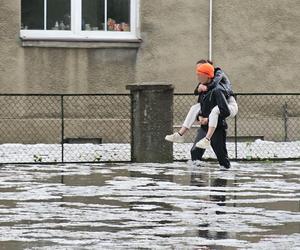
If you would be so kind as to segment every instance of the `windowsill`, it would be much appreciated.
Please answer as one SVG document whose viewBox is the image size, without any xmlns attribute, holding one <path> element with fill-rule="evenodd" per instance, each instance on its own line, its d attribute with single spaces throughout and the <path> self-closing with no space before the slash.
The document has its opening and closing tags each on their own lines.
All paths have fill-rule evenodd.
<svg viewBox="0 0 300 250">
<path fill-rule="evenodd" d="M 134 40 L 106 41 L 68 41 L 46 40 L 21 40 L 22 47 L 31 47 L 52 48 L 86 48 L 90 49 L 99 48 L 107 49 L 116 48 L 130 48 L 134 49 L 139 48 L 142 41 L 141 39 L 132 39 Z"/>
</svg>

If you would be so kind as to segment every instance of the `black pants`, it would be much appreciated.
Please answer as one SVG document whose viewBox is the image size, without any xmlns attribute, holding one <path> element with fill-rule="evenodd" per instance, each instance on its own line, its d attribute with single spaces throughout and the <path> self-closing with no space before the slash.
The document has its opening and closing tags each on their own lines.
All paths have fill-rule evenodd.
<svg viewBox="0 0 300 250">
<path fill-rule="evenodd" d="M 221 128 L 217 127 L 211 139 L 211 145 L 215 154 L 216 154 L 218 161 L 220 165 L 226 167 L 224 168 L 228 168 L 230 167 L 230 163 L 228 157 L 228 153 L 226 147 L 226 130 L 225 128 Z M 194 145 L 203 138 L 204 138 L 207 132 L 207 130 L 206 130 L 201 127 L 201 128 L 198 129 L 198 132 L 194 142 L 194 144 L 191 150 L 191 157 L 193 161 L 197 160 L 201 160 L 203 155 L 206 149 L 198 148 Z"/>
</svg>

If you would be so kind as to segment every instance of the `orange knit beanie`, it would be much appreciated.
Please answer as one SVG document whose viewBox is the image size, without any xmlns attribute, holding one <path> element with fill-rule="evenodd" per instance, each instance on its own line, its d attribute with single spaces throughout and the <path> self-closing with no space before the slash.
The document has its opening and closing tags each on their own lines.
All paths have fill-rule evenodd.
<svg viewBox="0 0 300 250">
<path fill-rule="evenodd" d="M 211 64 L 207 63 L 203 63 L 205 64 L 199 64 L 196 69 L 196 73 L 199 75 L 200 74 L 204 74 L 208 76 L 210 78 L 214 78 L 214 68 Z"/>
</svg>

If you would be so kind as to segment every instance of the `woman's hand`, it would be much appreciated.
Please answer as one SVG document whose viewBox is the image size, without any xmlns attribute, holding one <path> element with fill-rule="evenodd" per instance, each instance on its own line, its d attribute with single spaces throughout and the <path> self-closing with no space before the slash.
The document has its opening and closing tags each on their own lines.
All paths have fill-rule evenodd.
<svg viewBox="0 0 300 250">
<path fill-rule="evenodd" d="M 208 123 L 208 118 L 205 118 L 201 116 L 198 117 L 199 123 L 199 124 L 203 125 L 207 125 Z"/>
<path fill-rule="evenodd" d="M 207 125 L 208 123 L 208 118 L 202 118 L 201 121 L 201 125 Z"/>
<path fill-rule="evenodd" d="M 198 87 L 198 91 L 199 93 L 204 92 L 208 91 L 207 90 L 207 86 L 203 84 L 200 84 Z"/>
</svg>

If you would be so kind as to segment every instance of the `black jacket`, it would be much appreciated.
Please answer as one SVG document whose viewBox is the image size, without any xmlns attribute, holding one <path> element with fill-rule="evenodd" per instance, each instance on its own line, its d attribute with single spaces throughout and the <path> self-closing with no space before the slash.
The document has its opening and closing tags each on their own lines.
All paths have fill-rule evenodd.
<svg viewBox="0 0 300 250">
<path fill-rule="evenodd" d="M 234 95 L 232 88 L 231 82 L 227 76 L 221 68 L 215 68 L 214 76 L 213 80 L 213 84 L 219 84 L 224 90 L 225 96 L 227 100 L 230 96 Z M 200 97 L 201 93 L 198 92 L 198 88 L 200 84 L 199 82 L 194 91 L 194 95 L 199 95 L 198 100 L 199 103 L 200 101 Z"/>
<path fill-rule="evenodd" d="M 199 115 L 204 116 L 202 117 L 208 118 L 212 110 L 215 106 L 219 106 L 220 113 L 217 127 L 220 127 L 227 128 L 226 120 L 224 119 L 230 115 L 230 110 L 229 112 L 228 104 L 226 98 L 227 91 L 219 84 L 212 82 L 208 87 L 208 91 L 203 93 L 199 96 L 201 107 L 201 111 Z"/>
</svg>

